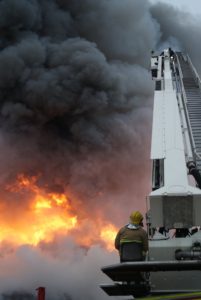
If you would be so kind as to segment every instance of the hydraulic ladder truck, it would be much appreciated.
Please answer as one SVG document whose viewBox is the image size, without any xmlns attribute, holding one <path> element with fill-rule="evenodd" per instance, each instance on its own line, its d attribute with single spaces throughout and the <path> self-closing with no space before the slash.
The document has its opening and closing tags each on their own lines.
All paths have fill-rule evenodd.
<svg viewBox="0 0 201 300">
<path fill-rule="evenodd" d="M 159 54 L 152 53 L 151 62 L 151 74 L 155 84 L 151 150 L 152 170 L 152 190 L 148 198 L 147 225 L 149 240 L 149 253 L 146 261 L 126 262 L 110 266 L 103 267 L 102 271 L 114 281 L 114 285 L 102 285 L 101 288 L 110 296 L 131 295 L 137 298 L 146 296 L 146 299 L 180 299 L 201 299 L 201 189 L 201 80 L 188 55 L 168 49 Z M 135 272 L 144 272 L 145 278 L 140 284 L 135 282 Z"/>
</svg>

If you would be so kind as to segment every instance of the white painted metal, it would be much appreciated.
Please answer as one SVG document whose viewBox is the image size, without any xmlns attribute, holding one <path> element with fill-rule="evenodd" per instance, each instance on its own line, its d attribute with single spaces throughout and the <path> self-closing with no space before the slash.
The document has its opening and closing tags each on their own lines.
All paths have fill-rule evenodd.
<svg viewBox="0 0 201 300">
<path fill-rule="evenodd" d="M 163 227 L 168 222 L 172 225 L 168 228 L 185 228 L 187 223 L 191 226 L 197 226 L 201 225 L 201 190 L 189 184 L 186 162 L 193 159 L 200 144 L 201 150 L 201 139 L 199 135 L 195 143 L 193 135 L 199 132 L 201 137 L 201 124 L 196 118 L 196 127 L 192 131 L 194 108 L 195 104 L 197 109 L 201 108 L 201 97 L 198 105 L 198 92 L 191 81 L 192 73 L 188 73 L 190 68 L 194 73 L 196 72 L 189 61 L 187 56 L 182 67 L 182 63 L 177 56 L 177 66 L 175 66 L 169 50 L 164 50 L 164 54 L 154 58 L 158 63 L 157 68 L 158 71 L 156 80 L 161 79 L 162 85 L 162 90 L 155 90 L 152 132 L 151 157 L 152 160 L 164 160 L 164 184 L 150 193 L 149 198 L 151 221 L 151 227 L 156 228 Z M 180 249 L 189 251 L 195 241 L 201 242 L 201 233 L 199 230 L 197 234 L 183 238 L 168 237 L 158 234 L 159 239 L 155 238 L 151 238 L 149 242 L 149 260 L 166 261 L 175 259 L 175 250 Z M 152 289 L 165 289 L 163 290 L 184 289 L 189 290 L 200 289 L 201 272 L 197 271 L 191 271 L 189 272 L 158 272 L 151 274 Z M 183 81 L 182 73 L 190 78 Z M 188 113 L 188 109 L 191 109 L 191 121 Z M 169 221 L 168 213 L 172 214 Z M 162 78 L 159 78 L 159 74 L 163 74 Z M 175 206 L 176 210 L 171 208 Z M 184 214 L 187 219 L 183 218 Z"/>
<path fill-rule="evenodd" d="M 167 196 L 171 197 L 176 195 L 181 197 L 182 196 L 186 197 L 192 195 L 193 215 L 193 225 L 197 225 L 201 224 L 201 215 L 196 214 L 199 203 L 199 199 L 201 199 L 201 190 L 189 184 L 186 162 L 183 132 L 183 124 L 185 125 L 185 129 L 187 132 L 185 116 L 181 111 L 182 108 L 180 100 L 178 96 L 179 92 L 175 89 L 175 85 L 173 85 L 173 78 L 171 66 L 172 61 L 167 50 L 164 54 L 164 68 L 163 72 L 164 76 L 164 89 L 161 91 L 155 91 L 152 134 L 151 159 L 164 159 L 164 186 L 151 192 L 150 197 L 150 204 L 152 220 L 152 225 L 156 227 L 164 225 L 163 218 L 163 206 L 164 196 L 166 196 L 165 201 L 168 201 Z M 192 156 L 192 150 L 188 148 L 188 154 Z M 189 139 L 185 139 L 188 143 L 187 146 L 190 147 L 189 143 Z"/>
<path fill-rule="evenodd" d="M 152 273 L 151 276 L 152 289 L 161 290 L 196 290 L 200 289 L 201 275 L 200 271 L 179 271 L 175 272 L 162 272 Z M 162 261 L 168 261 L 174 260 L 175 252 L 176 249 L 188 250 L 192 245 L 192 243 L 197 241 L 201 242 L 201 236 L 200 232 L 191 237 L 181 238 L 174 238 L 166 240 L 156 241 L 158 240 L 153 240 L 149 242 L 150 246 L 149 256 L 150 254 L 150 260 L 153 261 L 158 259 Z"/>
<path fill-rule="evenodd" d="M 160 159 L 165 158 L 165 121 L 164 112 L 165 114 L 164 105 L 164 100 L 163 96 L 164 92 L 162 91 L 155 91 L 154 104 L 153 114 L 152 133 L 151 157 L 151 159 Z"/>
</svg>

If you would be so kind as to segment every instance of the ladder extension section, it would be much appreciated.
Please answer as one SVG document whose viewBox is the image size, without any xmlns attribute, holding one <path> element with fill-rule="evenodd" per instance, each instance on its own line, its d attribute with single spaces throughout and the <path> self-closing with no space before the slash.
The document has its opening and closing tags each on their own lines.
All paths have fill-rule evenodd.
<svg viewBox="0 0 201 300">
<path fill-rule="evenodd" d="M 186 102 L 187 114 L 189 119 L 191 134 L 192 132 L 193 144 L 193 152 L 198 170 L 201 172 L 201 88 L 200 90 L 201 83 L 199 77 L 196 72 L 188 56 L 183 55 L 181 52 L 177 52 L 178 63 L 180 66 L 180 72 L 183 74 L 180 74 L 181 79 L 181 83 L 183 86 L 184 101 Z"/>
</svg>

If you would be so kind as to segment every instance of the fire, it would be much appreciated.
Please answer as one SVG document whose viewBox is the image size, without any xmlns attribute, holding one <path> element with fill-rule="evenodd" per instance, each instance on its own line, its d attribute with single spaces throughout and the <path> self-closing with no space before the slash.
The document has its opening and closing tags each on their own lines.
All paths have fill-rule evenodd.
<svg viewBox="0 0 201 300">
<path fill-rule="evenodd" d="M 38 187 L 37 183 L 39 176 L 26 177 L 21 173 L 17 178 L 16 182 L 12 185 L 7 186 L 6 189 L 9 193 L 15 193 L 22 195 L 29 196 L 28 206 L 23 207 L 22 215 L 20 214 L 20 210 L 12 212 L 5 207 L 5 201 L 0 202 L 0 228 L 0 242 L 9 241 L 17 245 L 26 244 L 37 246 L 42 241 L 49 242 L 53 240 L 56 233 L 57 234 L 67 236 L 72 234 L 73 237 L 77 243 L 83 246 L 89 247 L 94 243 L 100 242 L 100 243 L 105 245 L 109 252 L 114 249 L 114 240 L 117 230 L 114 225 L 106 223 L 104 220 L 99 220 L 98 224 L 88 218 L 80 219 L 75 208 L 73 208 L 71 199 L 64 193 L 59 193 L 47 192 L 45 188 Z"/>
<path fill-rule="evenodd" d="M 110 224 L 106 226 L 101 230 L 101 232 L 100 236 L 102 240 L 106 243 L 108 251 L 113 251 L 114 249 L 114 240 L 116 236 L 117 232 L 117 230 L 115 226 L 111 224 Z"/>
<path fill-rule="evenodd" d="M 76 227 L 77 222 L 77 218 L 76 214 L 73 214 L 70 205 L 70 201 L 66 195 L 61 193 L 47 193 L 46 191 L 39 188 L 36 183 L 38 179 L 38 176 L 26 177 L 21 173 L 17 178 L 17 179 L 14 185 L 5 187 L 9 192 L 22 193 L 29 192 L 33 195 L 31 200 L 29 206 L 20 218 L 16 215 L 11 222 L 4 222 L 4 224 L 0 224 L 3 229 L 0 233 L 0 241 L 7 240 L 11 240 L 17 244 L 27 244 L 36 245 L 42 241 L 51 241 L 56 232 L 67 234 L 72 229 Z M 1 212 L 3 215 L 3 208 Z"/>
<path fill-rule="evenodd" d="M 52 235 L 56 232 L 62 232 L 66 233 L 77 225 L 77 216 L 75 215 L 71 216 L 68 209 L 69 205 L 68 204 L 68 200 L 65 195 L 61 194 L 62 195 L 54 194 L 48 194 L 47 196 L 37 195 L 34 202 L 33 207 L 33 213 L 35 217 L 36 223 L 35 221 L 34 229 L 33 244 L 38 244 L 42 240 L 48 241 L 52 239 Z"/>
</svg>

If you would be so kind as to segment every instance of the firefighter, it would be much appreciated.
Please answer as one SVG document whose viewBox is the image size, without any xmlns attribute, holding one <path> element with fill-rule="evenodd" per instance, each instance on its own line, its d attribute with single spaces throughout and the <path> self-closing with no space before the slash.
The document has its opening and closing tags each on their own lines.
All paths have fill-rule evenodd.
<svg viewBox="0 0 201 300">
<path fill-rule="evenodd" d="M 129 224 L 126 225 L 120 229 L 116 236 L 115 241 L 115 248 L 120 251 L 121 242 L 122 243 L 133 242 L 137 242 L 142 243 L 142 254 L 145 259 L 146 254 L 148 250 L 148 237 L 146 231 L 142 228 L 143 226 L 143 218 L 142 214 L 138 211 L 133 211 L 130 216 L 130 220 Z"/>
</svg>

